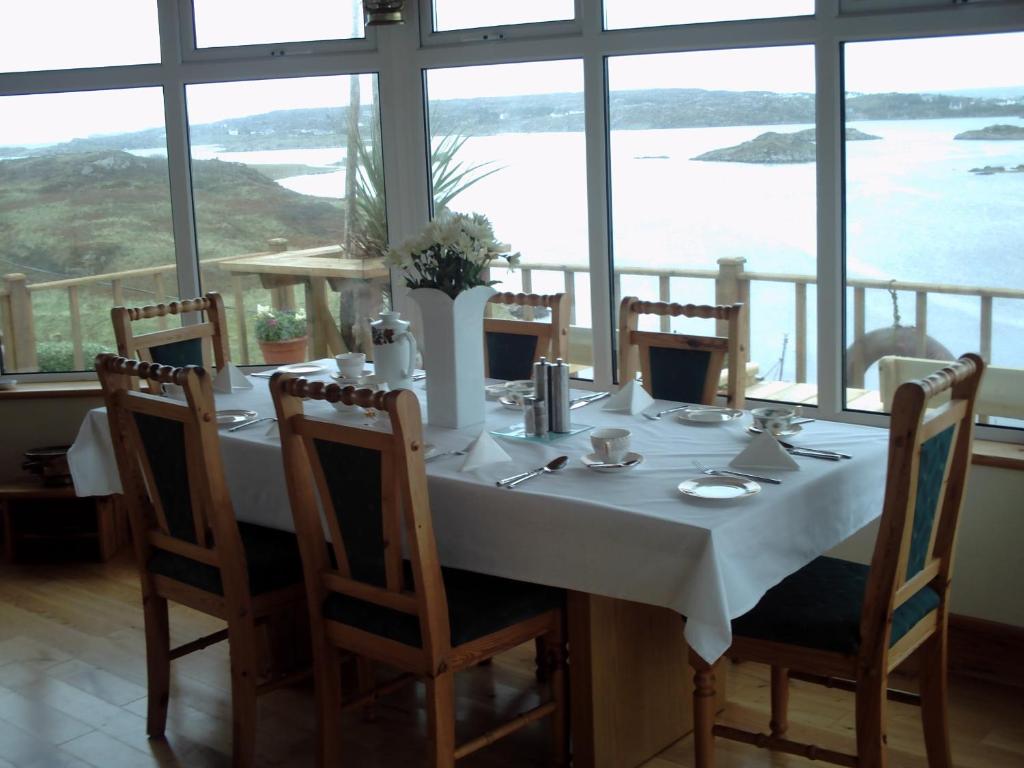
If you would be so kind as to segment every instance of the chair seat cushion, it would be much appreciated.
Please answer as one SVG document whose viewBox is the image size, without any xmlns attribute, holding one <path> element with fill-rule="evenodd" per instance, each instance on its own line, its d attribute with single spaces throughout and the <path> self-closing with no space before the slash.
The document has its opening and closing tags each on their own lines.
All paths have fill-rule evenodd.
<svg viewBox="0 0 1024 768">
<path fill-rule="evenodd" d="M 860 645 L 859 627 L 861 611 L 869 570 L 866 565 L 828 557 L 819 557 L 769 590 L 755 608 L 732 622 L 733 636 L 758 639 L 847 654 L 856 654 Z M 925 587 L 895 610 L 890 645 L 894 644 L 927 614 L 939 605 L 939 595 L 930 587 Z"/>
<path fill-rule="evenodd" d="M 564 605 L 564 590 L 451 568 L 441 568 L 447 599 L 452 647 L 458 646 Z M 422 641 L 418 617 L 337 593 L 331 593 L 324 602 L 323 610 L 325 618 L 414 647 L 422 647 Z M 405 577 L 407 585 L 412 583 L 411 567 L 405 562 Z"/>
<path fill-rule="evenodd" d="M 238 527 L 246 557 L 251 595 L 258 595 L 301 583 L 304 579 L 296 534 L 240 521 Z M 175 553 L 156 549 L 148 564 L 150 571 L 176 580 L 215 594 L 224 595 L 219 569 Z"/>
</svg>

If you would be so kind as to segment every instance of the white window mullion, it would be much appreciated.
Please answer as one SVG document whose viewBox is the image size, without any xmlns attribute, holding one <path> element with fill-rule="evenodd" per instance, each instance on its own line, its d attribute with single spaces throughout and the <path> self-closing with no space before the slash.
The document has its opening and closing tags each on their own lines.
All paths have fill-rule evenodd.
<svg viewBox="0 0 1024 768">
<path fill-rule="evenodd" d="M 200 274 L 196 242 L 184 83 L 182 79 L 181 54 L 181 30 L 178 4 L 172 0 L 161 0 L 159 7 L 161 38 L 162 78 L 172 219 L 177 269 L 178 293 L 183 298 L 198 296 L 200 292 Z"/>
</svg>

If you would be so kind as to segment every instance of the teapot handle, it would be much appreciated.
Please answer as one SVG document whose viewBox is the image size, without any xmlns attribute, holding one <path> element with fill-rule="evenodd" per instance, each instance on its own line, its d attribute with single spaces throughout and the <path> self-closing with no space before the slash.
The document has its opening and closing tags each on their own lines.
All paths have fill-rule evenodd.
<svg viewBox="0 0 1024 768">
<path fill-rule="evenodd" d="M 412 333 L 408 331 L 404 334 L 408 342 L 409 349 L 408 368 L 402 372 L 403 378 L 411 378 L 414 372 L 418 347 L 415 337 Z"/>
</svg>

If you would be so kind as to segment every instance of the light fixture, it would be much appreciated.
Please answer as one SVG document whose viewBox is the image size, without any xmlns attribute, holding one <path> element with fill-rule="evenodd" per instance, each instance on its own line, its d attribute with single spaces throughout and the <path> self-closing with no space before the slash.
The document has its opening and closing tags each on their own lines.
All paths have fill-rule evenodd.
<svg viewBox="0 0 1024 768">
<path fill-rule="evenodd" d="M 363 4 L 366 26 L 387 25 L 404 23 L 404 0 L 363 0 Z"/>
</svg>

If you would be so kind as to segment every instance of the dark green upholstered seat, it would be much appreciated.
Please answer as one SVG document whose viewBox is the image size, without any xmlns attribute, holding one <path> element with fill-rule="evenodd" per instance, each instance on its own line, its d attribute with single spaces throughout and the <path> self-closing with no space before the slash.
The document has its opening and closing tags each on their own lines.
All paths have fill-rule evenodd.
<svg viewBox="0 0 1024 768">
<path fill-rule="evenodd" d="M 731 622 L 734 636 L 770 641 L 847 654 L 855 654 L 860 646 L 859 628 L 863 599 L 869 571 L 866 565 L 828 557 L 819 557 L 768 591 L 755 608 Z M 939 605 L 939 596 L 931 587 L 925 587 L 894 611 L 890 646 L 900 639 L 922 618 Z"/>
<path fill-rule="evenodd" d="M 488 365 L 488 373 L 491 378 L 503 380 L 515 380 L 530 379 L 539 341 L 537 336 L 526 334 L 518 334 L 487 331 L 485 335 L 485 343 Z"/>
<path fill-rule="evenodd" d="M 650 363 L 651 371 L 650 394 L 656 399 L 683 402 L 698 403 L 702 401 L 704 388 L 711 357 L 709 352 L 702 350 L 676 349 L 664 347 L 650 347 Z"/>
<path fill-rule="evenodd" d="M 238 527 L 245 553 L 251 594 L 258 595 L 301 583 L 303 579 L 301 559 L 295 534 L 249 523 L 239 522 Z M 214 567 L 165 550 L 156 550 L 148 565 L 151 572 L 177 580 L 208 592 L 224 595 L 219 569 Z"/>
<path fill-rule="evenodd" d="M 203 366 L 202 340 L 195 338 L 149 347 L 150 355 L 154 363 L 176 367 L 183 367 L 188 365 Z"/>
<path fill-rule="evenodd" d="M 559 589 L 450 568 L 441 568 L 447 598 L 452 647 L 460 645 L 551 610 L 563 607 L 565 592 Z M 333 592 L 324 602 L 323 611 L 326 618 L 415 647 L 422 647 L 418 617 Z M 411 567 L 405 561 L 406 582 L 411 583 Z"/>
</svg>

